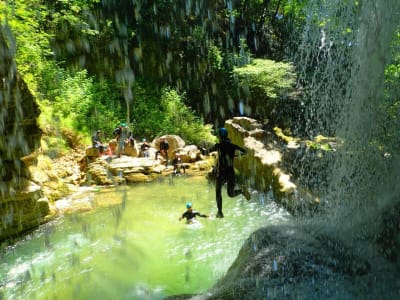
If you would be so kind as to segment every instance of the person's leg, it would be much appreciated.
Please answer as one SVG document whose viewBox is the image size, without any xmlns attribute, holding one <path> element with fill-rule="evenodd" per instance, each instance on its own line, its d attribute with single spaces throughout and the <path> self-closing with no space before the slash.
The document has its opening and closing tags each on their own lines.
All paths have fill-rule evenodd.
<svg viewBox="0 0 400 300">
<path fill-rule="evenodd" d="M 117 157 L 121 157 L 122 152 L 123 154 L 124 146 L 124 141 L 120 139 L 118 142 L 117 151 Z"/>
<path fill-rule="evenodd" d="M 216 181 L 216 185 L 215 189 L 216 193 L 216 199 L 217 207 L 218 211 L 216 217 L 219 218 L 223 218 L 224 216 L 222 212 L 222 193 L 221 195 L 222 186 L 224 182 L 223 178 L 217 177 Z"/>
<path fill-rule="evenodd" d="M 233 170 L 231 173 L 230 171 L 227 177 L 227 193 L 229 197 L 234 197 L 242 193 L 242 189 L 235 189 L 235 175 Z"/>
<path fill-rule="evenodd" d="M 251 195 L 248 189 L 243 184 L 240 188 L 236 188 L 235 190 L 236 184 L 235 185 L 236 181 L 235 175 L 233 170 L 229 175 L 227 179 L 227 192 L 229 197 L 234 197 L 240 194 L 243 194 L 246 199 L 249 200 L 251 199 Z"/>
</svg>

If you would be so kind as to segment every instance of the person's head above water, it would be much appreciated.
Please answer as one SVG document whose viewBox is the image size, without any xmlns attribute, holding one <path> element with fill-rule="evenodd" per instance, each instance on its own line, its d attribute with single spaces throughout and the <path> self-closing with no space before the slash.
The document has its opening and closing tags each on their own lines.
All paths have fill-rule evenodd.
<svg viewBox="0 0 400 300">
<path fill-rule="evenodd" d="M 228 132 L 226 128 L 222 127 L 218 129 L 218 137 L 221 139 L 226 139 L 228 136 Z"/>
</svg>

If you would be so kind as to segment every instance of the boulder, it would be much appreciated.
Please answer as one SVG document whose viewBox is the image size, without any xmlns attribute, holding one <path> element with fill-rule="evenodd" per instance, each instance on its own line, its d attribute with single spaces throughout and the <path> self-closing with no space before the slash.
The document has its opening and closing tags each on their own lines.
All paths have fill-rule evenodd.
<svg viewBox="0 0 400 300">
<path fill-rule="evenodd" d="M 97 148 L 93 147 L 87 147 L 85 150 L 85 155 L 88 157 L 98 157 L 99 155 L 99 150 Z"/>
<path fill-rule="evenodd" d="M 245 117 L 236 117 L 225 122 L 225 126 L 228 131 L 228 136 L 234 144 L 241 146 L 247 150 L 247 154 L 240 156 L 235 159 L 235 166 L 240 172 L 242 179 L 250 186 L 261 192 L 267 192 L 272 191 L 275 200 L 285 206 L 290 212 L 295 213 L 299 210 L 305 209 L 312 210 L 319 204 L 318 198 L 314 198 L 304 195 L 303 197 L 303 190 L 299 189 L 291 175 L 284 168 L 282 149 L 278 147 L 273 147 L 266 143 L 268 138 L 267 134 L 261 133 L 262 129 L 262 125 L 255 120 Z"/>
<path fill-rule="evenodd" d="M 180 148 L 175 149 L 174 153 L 174 157 L 175 155 L 179 155 L 183 163 L 190 163 L 198 161 L 202 159 L 201 151 L 198 149 L 196 145 L 187 145 L 186 147 Z"/>
<path fill-rule="evenodd" d="M 360 292 L 360 287 L 353 282 L 362 276 L 368 276 L 371 269 L 369 262 L 353 253 L 350 249 L 345 247 L 340 240 L 324 236 L 314 237 L 297 226 L 270 226 L 255 231 L 244 243 L 237 257 L 225 275 L 217 283 L 214 287 L 202 295 L 197 295 L 192 299 L 289 299 L 296 298 L 305 299 L 312 295 L 314 299 L 332 298 L 337 299 L 351 299 Z M 166 299 L 179 299 L 179 296 L 173 296 Z M 347 286 L 342 282 L 348 282 Z"/>
<path fill-rule="evenodd" d="M 136 141 L 133 146 L 128 142 L 125 142 L 124 146 L 124 150 L 121 153 L 121 155 L 124 155 L 136 157 L 139 155 L 139 151 Z M 107 153 L 114 155 L 117 153 L 118 147 L 118 143 L 116 139 L 113 139 L 108 142 L 109 152 Z"/>
<path fill-rule="evenodd" d="M 43 197 L 43 193 L 40 187 L 32 182 L 28 181 L 23 184 L 24 188 L 16 189 L 10 192 L 9 196 L 3 195 L 0 204 L 1 217 L 0 220 L 0 243 L 7 239 L 18 236 L 21 233 L 34 228 L 45 222 L 47 216 L 50 211 L 49 201 Z"/>
<path fill-rule="evenodd" d="M 168 157 L 173 159 L 176 149 L 185 147 L 186 144 L 184 140 L 180 137 L 176 135 L 163 135 L 165 136 L 158 137 L 153 140 L 151 144 L 151 147 L 157 149 L 158 151 L 161 138 L 165 138 L 168 142 L 169 144 Z"/>
</svg>

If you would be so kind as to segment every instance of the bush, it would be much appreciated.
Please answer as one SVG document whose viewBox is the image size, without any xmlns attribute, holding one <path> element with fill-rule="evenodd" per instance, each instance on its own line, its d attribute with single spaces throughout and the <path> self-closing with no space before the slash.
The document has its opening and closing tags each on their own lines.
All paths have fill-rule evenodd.
<svg viewBox="0 0 400 300">
<path fill-rule="evenodd" d="M 155 86 L 148 82 L 136 82 L 133 89 L 134 101 L 133 106 L 131 110 L 132 114 L 131 118 L 133 122 L 132 126 L 134 135 L 151 139 L 157 136 L 169 134 L 173 134 L 181 136 L 187 143 L 191 143 L 199 145 L 213 141 L 214 139 L 211 133 L 211 125 L 204 125 L 202 119 L 196 116 L 194 112 L 185 104 L 185 96 L 170 88 L 163 88 L 159 91 Z"/>
<path fill-rule="evenodd" d="M 263 59 L 255 59 L 252 63 L 241 67 L 234 68 L 233 75 L 239 86 L 241 98 L 251 109 L 252 115 L 262 119 L 274 119 L 276 111 L 281 111 L 278 105 L 282 105 L 282 99 L 286 99 L 291 100 L 290 94 L 294 91 L 294 86 L 296 81 L 296 77 L 292 65 L 288 63 L 279 62 Z"/>
</svg>

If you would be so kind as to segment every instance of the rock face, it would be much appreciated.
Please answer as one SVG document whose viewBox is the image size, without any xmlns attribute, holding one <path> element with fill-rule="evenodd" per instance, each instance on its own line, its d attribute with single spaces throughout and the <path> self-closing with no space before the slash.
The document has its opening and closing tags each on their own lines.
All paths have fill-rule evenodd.
<svg viewBox="0 0 400 300">
<path fill-rule="evenodd" d="M 284 205 L 287 209 L 293 213 L 304 208 L 309 209 L 318 203 L 300 190 L 291 177 L 284 169 L 283 155 L 281 149 L 273 144 L 269 135 L 262 129 L 262 125 L 253 119 L 245 117 L 236 117 L 225 122 L 225 126 L 228 131 L 228 136 L 234 144 L 241 146 L 247 150 L 247 154 L 235 159 L 235 167 L 239 170 L 244 181 L 247 181 L 247 185 L 252 187 L 262 192 L 272 191 L 276 201 Z"/>
<path fill-rule="evenodd" d="M 354 282 L 363 276 L 369 276 L 370 264 L 365 260 L 353 254 L 350 249 L 345 248 L 338 240 L 333 240 L 323 236 L 313 237 L 298 227 L 286 226 L 262 228 L 253 233 L 245 242 L 236 259 L 223 278 L 206 294 L 198 298 L 194 297 L 190 299 L 319 299 L 352 299 L 360 290 Z M 170 299 L 180 299 L 172 296 Z"/>
<path fill-rule="evenodd" d="M 0 124 L 0 175 L 0 242 L 12 236 L 36 226 L 42 222 L 49 209 L 48 203 L 42 199 L 40 188 L 27 180 L 29 177 L 28 170 L 21 158 L 34 151 L 40 143 L 40 130 L 36 121 L 39 114 L 39 109 L 23 80 L 18 76 L 14 60 L 14 43 L 3 27 L 0 31 Z"/>
<path fill-rule="evenodd" d="M 105 155 L 97 158 L 89 163 L 86 170 L 87 174 L 87 180 L 89 184 L 103 185 L 116 185 L 125 183 L 128 184 L 150 182 L 161 176 L 167 176 L 173 174 L 173 167 L 170 163 L 167 167 L 160 159 L 155 160 L 154 155 L 151 157 L 135 157 L 124 155 L 120 157 L 110 156 Z M 179 149 L 185 159 L 181 161 L 187 175 L 199 175 L 204 176 L 212 169 L 213 159 L 202 157 L 199 150 L 195 151 L 193 147 L 186 147 Z"/>
</svg>

